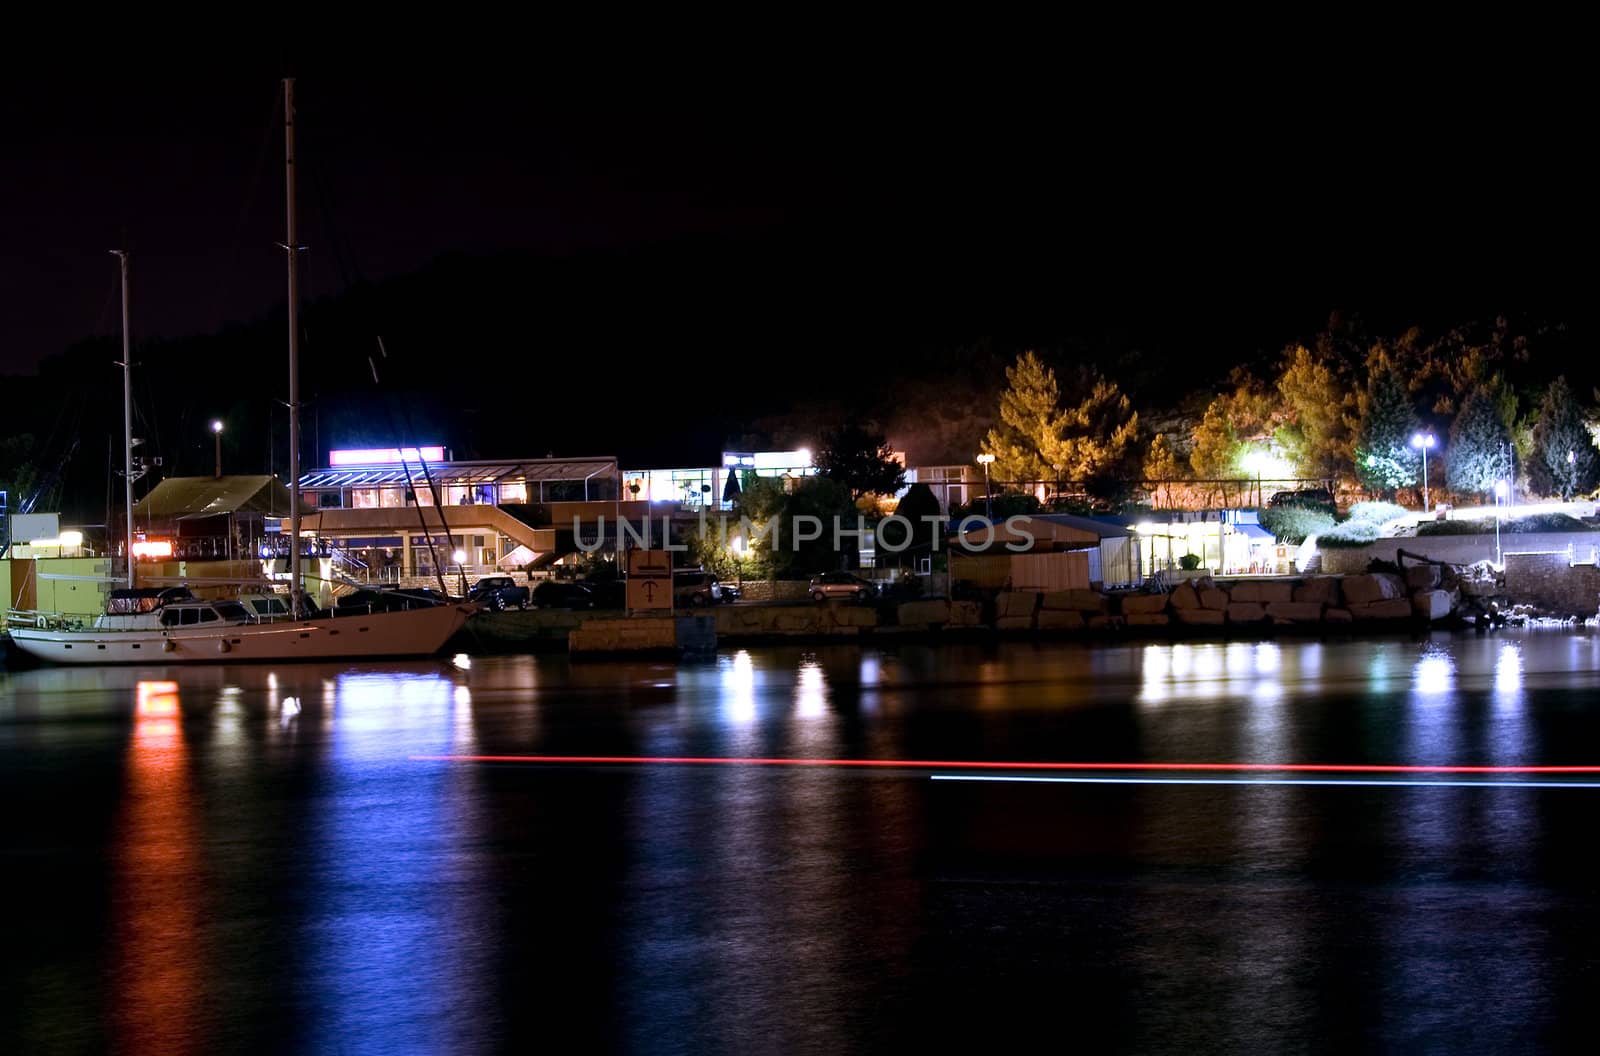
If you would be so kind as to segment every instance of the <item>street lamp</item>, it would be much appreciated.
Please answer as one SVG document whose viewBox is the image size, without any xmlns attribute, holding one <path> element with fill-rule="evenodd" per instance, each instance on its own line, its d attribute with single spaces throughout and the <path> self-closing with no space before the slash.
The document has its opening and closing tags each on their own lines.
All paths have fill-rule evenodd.
<svg viewBox="0 0 1600 1056">
<path fill-rule="evenodd" d="M 1495 500 L 1496 548 L 1496 563 L 1503 565 L 1500 538 L 1501 505 L 1509 493 L 1509 486 L 1506 480 L 1502 479 L 1496 481 L 1494 486 Z"/>
<path fill-rule="evenodd" d="M 1434 434 L 1429 433 L 1425 434 L 1418 432 L 1411 440 L 1411 445 L 1422 452 L 1422 485 L 1425 514 L 1429 512 L 1428 477 L 1427 464 L 1427 452 L 1436 442 Z"/>
<path fill-rule="evenodd" d="M 995 455 L 988 453 L 980 453 L 977 457 L 977 461 L 983 466 L 985 475 L 986 509 L 986 519 L 993 523 L 992 508 L 992 493 L 990 485 L 990 466 L 995 460 Z"/>
<path fill-rule="evenodd" d="M 1257 485 L 1256 506 L 1263 505 L 1263 479 L 1264 472 L 1271 460 L 1270 456 L 1258 450 L 1247 453 L 1243 460 L 1243 466 L 1247 473 L 1251 473 L 1255 476 Z"/>
<path fill-rule="evenodd" d="M 214 419 L 211 423 L 211 430 L 214 434 L 215 448 L 215 475 L 218 479 L 222 476 L 221 441 L 221 434 L 223 430 L 223 421 Z"/>
</svg>

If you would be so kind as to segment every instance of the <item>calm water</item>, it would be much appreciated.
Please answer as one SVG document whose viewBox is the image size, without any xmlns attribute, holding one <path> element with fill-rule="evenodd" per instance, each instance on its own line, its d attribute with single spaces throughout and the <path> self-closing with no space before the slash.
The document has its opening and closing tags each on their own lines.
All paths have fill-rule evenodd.
<svg viewBox="0 0 1600 1056">
<path fill-rule="evenodd" d="M 1025 784 L 931 780 L 947 770 L 444 762 L 421 755 L 545 755 L 1482 764 L 1600 764 L 1600 638 L 1585 633 L 1324 643 L 747 650 L 702 663 L 570 664 L 560 656 L 371 665 L 53 670 L 0 675 L 0 890 L 6 897 L 0 964 L 0 1050 L 439 1052 L 533 1051 L 805 1052 L 1006 1047 L 1030 1036 L 1052 1050 L 1513 1052 L 1586 1047 L 1600 985 L 1600 916 L 1590 852 L 1600 837 L 1600 789 Z"/>
</svg>

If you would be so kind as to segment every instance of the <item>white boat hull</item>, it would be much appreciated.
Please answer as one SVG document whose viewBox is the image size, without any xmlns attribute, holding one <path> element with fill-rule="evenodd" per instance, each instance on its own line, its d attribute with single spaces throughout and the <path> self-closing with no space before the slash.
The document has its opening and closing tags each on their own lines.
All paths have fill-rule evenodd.
<svg viewBox="0 0 1600 1056">
<path fill-rule="evenodd" d="M 75 630 L 10 627 L 11 639 L 18 650 L 47 663 L 81 665 L 136 663 L 220 663 L 434 656 L 477 609 L 469 604 L 448 604 L 436 606 L 366 615 L 261 624 L 207 625 L 157 630 Z"/>
</svg>

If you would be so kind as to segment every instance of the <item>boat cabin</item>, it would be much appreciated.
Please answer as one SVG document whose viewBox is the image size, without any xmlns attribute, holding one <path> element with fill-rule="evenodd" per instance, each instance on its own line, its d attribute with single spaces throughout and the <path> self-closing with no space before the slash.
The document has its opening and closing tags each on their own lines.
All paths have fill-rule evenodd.
<svg viewBox="0 0 1600 1056">
<path fill-rule="evenodd" d="M 183 628 L 196 627 L 206 624 L 238 624 L 254 622 L 252 614 L 240 603 L 232 601 L 196 601 L 170 604 L 163 607 L 160 616 L 160 623 L 163 628 Z"/>
</svg>

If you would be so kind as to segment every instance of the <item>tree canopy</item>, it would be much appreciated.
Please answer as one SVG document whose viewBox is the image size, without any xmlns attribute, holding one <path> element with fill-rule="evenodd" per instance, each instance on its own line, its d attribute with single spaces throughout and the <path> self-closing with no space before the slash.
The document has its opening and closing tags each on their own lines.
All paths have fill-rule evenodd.
<svg viewBox="0 0 1600 1056">
<path fill-rule="evenodd" d="M 1494 395 L 1488 388 L 1480 387 L 1471 391 L 1464 400 L 1452 426 L 1446 460 L 1446 480 L 1451 490 L 1460 493 L 1475 493 L 1487 497 L 1492 495 L 1497 481 L 1511 479 L 1510 433 L 1497 411 Z"/>
<path fill-rule="evenodd" d="M 1547 390 L 1539 408 L 1538 420 L 1532 431 L 1532 456 L 1528 463 L 1529 483 L 1538 493 L 1556 495 L 1569 501 L 1575 494 L 1593 491 L 1600 475 L 1600 461 L 1580 409 L 1564 376 L 1558 376 Z"/>
<path fill-rule="evenodd" d="M 891 496 L 900 490 L 904 482 L 904 467 L 895 457 L 883 433 L 852 422 L 824 433 L 815 464 L 820 474 L 848 488 L 855 499 L 868 494 Z"/>
<path fill-rule="evenodd" d="M 1123 468 L 1138 434 L 1138 414 L 1116 384 L 1088 368 L 1078 370 L 1066 404 L 1055 372 L 1030 350 L 1005 371 L 1008 384 L 1000 399 L 1000 423 L 986 435 L 986 450 L 996 457 L 992 472 L 1001 480 L 1020 482 L 1060 479 L 1083 480 Z"/>
<path fill-rule="evenodd" d="M 1420 479 L 1420 451 L 1410 443 L 1419 430 L 1418 419 L 1403 382 L 1391 364 L 1383 359 L 1370 376 L 1360 400 L 1354 454 L 1354 467 L 1357 478 L 1367 489 L 1390 497 L 1397 489 L 1417 484 Z"/>
</svg>

